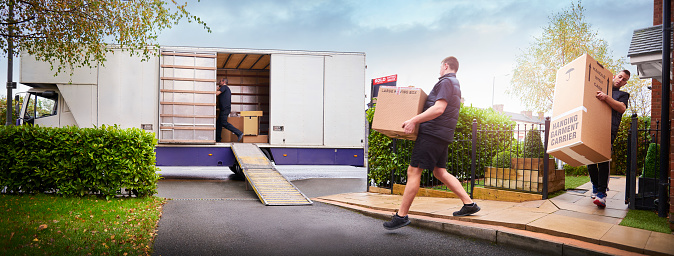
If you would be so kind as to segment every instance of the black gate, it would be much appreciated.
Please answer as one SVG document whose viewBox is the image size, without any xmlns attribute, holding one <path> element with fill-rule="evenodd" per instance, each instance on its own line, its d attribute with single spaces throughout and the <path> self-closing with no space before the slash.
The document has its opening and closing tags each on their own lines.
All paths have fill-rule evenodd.
<svg viewBox="0 0 674 256">
<path fill-rule="evenodd" d="M 655 202 L 658 196 L 657 192 L 660 168 L 656 166 L 659 161 L 659 142 L 658 138 L 660 130 L 660 126 L 659 121 L 656 121 L 656 129 L 638 129 L 639 122 L 635 113 L 631 118 L 631 122 L 630 129 L 628 133 L 627 168 L 626 176 L 627 180 L 626 185 L 625 202 L 629 204 L 629 209 L 656 210 Z M 651 127 L 648 123 L 645 127 Z M 656 154 L 652 157 L 648 155 Z"/>
</svg>

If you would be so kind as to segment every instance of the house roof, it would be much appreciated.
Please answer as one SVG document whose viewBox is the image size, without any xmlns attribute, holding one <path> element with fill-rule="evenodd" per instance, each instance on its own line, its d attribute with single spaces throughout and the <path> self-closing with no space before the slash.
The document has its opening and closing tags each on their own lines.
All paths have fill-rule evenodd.
<svg viewBox="0 0 674 256">
<path fill-rule="evenodd" d="M 509 116 L 512 121 L 529 123 L 538 124 L 544 124 L 546 120 L 542 119 L 539 119 L 538 116 L 532 116 L 531 118 L 526 115 L 518 113 L 508 112 L 503 111 L 503 114 Z"/>
<path fill-rule="evenodd" d="M 634 30 L 631 42 L 629 48 L 627 57 L 630 57 L 643 54 L 647 54 L 662 53 L 662 25 L 658 25 L 650 27 Z M 674 40 L 672 40 L 672 41 L 674 45 Z"/>
</svg>

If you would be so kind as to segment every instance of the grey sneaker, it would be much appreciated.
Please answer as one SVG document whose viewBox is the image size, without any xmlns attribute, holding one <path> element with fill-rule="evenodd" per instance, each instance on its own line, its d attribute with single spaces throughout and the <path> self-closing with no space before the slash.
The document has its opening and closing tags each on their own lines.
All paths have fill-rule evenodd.
<svg viewBox="0 0 674 256">
<path fill-rule="evenodd" d="M 238 142 L 241 142 L 243 137 L 243 133 L 242 133 L 238 135 L 237 134 Z"/>
<path fill-rule="evenodd" d="M 471 215 L 480 211 L 482 209 L 475 203 L 474 202 L 473 206 L 468 206 L 464 205 L 460 210 L 453 213 L 453 216 L 466 216 Z"/>
<path fill-rule="evenodd" d="M 401 217 L 396 213 L 397 214 L 393 215 L 392 220 L 384 223 L 383 226 L 388 230 L 392 230 L 400 228 L 405 226 L 411 223 L 407 216 L 403 217 Z"/>
</svg>

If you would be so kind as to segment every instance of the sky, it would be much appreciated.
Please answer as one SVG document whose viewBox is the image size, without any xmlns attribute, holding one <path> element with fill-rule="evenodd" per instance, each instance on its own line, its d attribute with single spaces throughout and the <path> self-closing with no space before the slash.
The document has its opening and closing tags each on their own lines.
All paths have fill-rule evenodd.
<svg viewBox="0 0 674 256">
<path fill-rule="evenodd" d="M 209 33 L 197 24 L 184 21 L 170 29 L 162 31 L 158 40 L 159 45 L 235 48 L 359 52 L 366 53 L 366 73 L 367 85 L 374 78 L 398 74 L 398 86 L 412 86 L 421 88 L 428 93 L 438 80 L 441 60 L 448 56 L 456 56 L 460 63 L 458 75 L 465 104 L 488 109 L 492 104 L 504 104 L 505 111 L 518 113 L 526 109 L 518 98 L 506 94 L 517 57 L 534 42 L 534 38 L 540 35 L 552 15 L 570 7 L 572 0 L 401 0 L 382 1 L 364 0 L 277 0 L 223 1 L 188 1 L 187 9 L 200 18 L 213 30 Z M 586 0 L 581 2 L 585 10 L 585 19 L 600 38 L 608 42 L 609 50 L 615 58 L 626 57 L 633 30 L 652 26 L 653 14 L 653 0 Z M 0 60 L 0 77 L 6 77 L 7 59 L 3 56 Z M 636 74 L 636 67 L 628 64 L 625 68 Z M 19 65 L 15 64 L 15 82 L 19 79 L 18 73 Z"/>
</svg>

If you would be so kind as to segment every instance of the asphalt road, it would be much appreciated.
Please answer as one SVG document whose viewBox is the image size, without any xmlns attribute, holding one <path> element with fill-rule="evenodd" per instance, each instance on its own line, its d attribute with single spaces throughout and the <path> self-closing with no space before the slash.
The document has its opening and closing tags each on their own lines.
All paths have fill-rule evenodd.
<svg viewBox="0 0 674 256">
<path fill-rule="evenodd" d="M 392 231 L 385 230 L 382 226 L 383 221 L 341 208 L 317 202 L 310 206 L 263 206 L 252 190 L 246 190 L 246 184 L 223 168 L 188 168 L 173 167 L 161 169 L 165 179 L 159 182 L 159 196 L 171 198 L 164 207 L 154 247 L 154 255 L 486 255 L 537 255 L 520 249 L 501 246 L 485 241 L 467 239 L 445 233 L 412 227 L 407 227 Z M 279 168 L 306 196 L 313 197 L 348 192 L 365 191 L 365 169 L 349 167 L 321 170 L 326 167 L 289 167 L 290 171 Z"/>
</svg>

